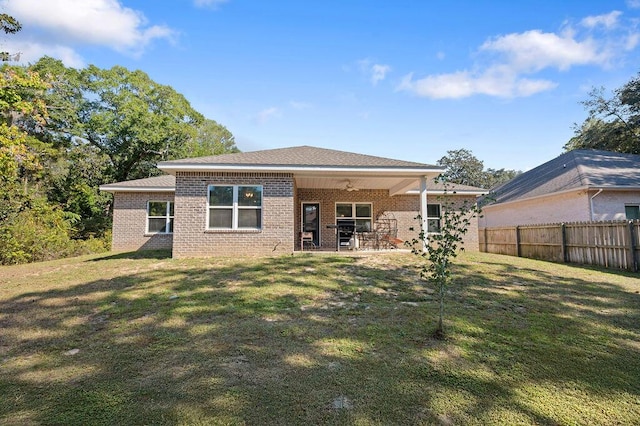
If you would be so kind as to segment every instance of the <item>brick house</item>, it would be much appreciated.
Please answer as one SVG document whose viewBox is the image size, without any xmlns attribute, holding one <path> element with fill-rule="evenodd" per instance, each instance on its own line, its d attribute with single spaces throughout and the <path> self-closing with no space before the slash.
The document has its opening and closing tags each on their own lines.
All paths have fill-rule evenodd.
<svg viewBox="0 0 640 426">
<path fill-rule="evenodd" d="M 113 233 L 112 249 L 117 251 L 164 248 L 171 248 L 175 258 L 243 254 L 259 255 L 289 253 L 305 248 L 326 249 L 375 249 L 395 246 L 416 236 L 421 224 L 415 217 L 420 214 L 430 232 L 438 232 L 444 190 L 435 186 L 433 179 L 443 171 L 437 166 L 306 146 L 297 147 L 203 157 L 162 162 L 157 166 L 167 175 L 104 185 L 100 189 L 114 194 Z M 478 188 L 457 186 L 446 195 L 454 203 L 473 202 L 483 191 Z M 466 235 L 466 248 L 478 250 L 477 221 Z"/>
</svg>

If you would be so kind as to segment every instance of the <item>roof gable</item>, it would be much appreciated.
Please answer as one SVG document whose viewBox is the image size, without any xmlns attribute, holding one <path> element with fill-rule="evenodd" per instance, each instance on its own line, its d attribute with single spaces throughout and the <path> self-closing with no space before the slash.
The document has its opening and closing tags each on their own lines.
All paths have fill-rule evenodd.
<svg viewBox="0 0 640 426">
<path fill-rule="evenodd" d="M 533 169 L 519 175 L 507 182 L 491 190 L 491 197 L 494 203 L 500 203 L 525 199 L 576 189 L 587 188 L 640 188 L 640 156 L 636 155 L 597 150 L 575 150 L 563 154 Z"/>
</svg>

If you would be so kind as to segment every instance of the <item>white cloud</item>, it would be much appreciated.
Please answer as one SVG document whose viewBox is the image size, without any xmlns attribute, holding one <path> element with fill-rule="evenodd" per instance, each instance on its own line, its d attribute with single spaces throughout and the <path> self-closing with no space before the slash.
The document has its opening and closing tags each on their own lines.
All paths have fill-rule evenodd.
<svg viewBox="0 0 640 426">
<path fill-rule="evenodd" d="M 76 68 L 82 68 L 86 66 L 85 62 L 79 54 L 70 47 L 56 44 L 47 45 L 35 42 L 15 42 L 5 43 L 6 50 L 10 52 L 20 52 L 20 59 L 19 63 L 26 65 L 26 64 L 35 62 L 42 57 L 46 55 L 60 59 L 66 66 Z"/>
<path fill-rule="evenodd" d="M 261 111 L 257 114 L 255 118 L 258 124 L 264 124 L 274 118 L 280 118 L 282 115 L 280 110 L 276 107 L 270 107 Z"/>
<path fill-rule="evenodd" d="M 492 39 L 486 42 L 480 47 L 481 51 L 494 52 L 505 55 L 506 62 L 516 70 L 529 72 L 551 67 L 565 70 L 575 65 L 596 64 L 606 64 L 612 53 L 604 50 L 591 38 L 580 41 L 573 38 L 569 31 L 565 34 L 544 33 L 538 30 L 533 30 L 517 34 L 510 34 Z"/>
<path fill-rule="evenodd" d="M 422 97 L 434 99 L 458 99 L 480 94 L 484 95 L 507 98 L 521 96 L 527 96 L 556 87 L 556 84 L 548 80 L 520 78 L 515 74 L 506 69 L 492 68 L 480 74 L 464 71 L 448 74 L 433 75 L 414 80 L 413 74 L 406 75 L 402 80 L 397 90 L 410 92 Z"/>
<path fill-rule="evenodd" d="M 5 12 L 19 20 L 23 26 L 23 31 L 14 36 L 33 46 L 38 45 L 50 55 L 54 56 L 51 52 L 72 50 L 82 45 L 104 46 L 119 52 L 134 55 L 140 55 L 152 41 L 159 39 L 173 40 L 175 32 L 168 27 L 161 25 L 149 25 L 144 15 L 140 12 L 124 6 L 117 0 L 7 0 L 2 3 Z M 69 53 L 73 58 L 78 53 Z"/>
<path fill-rule="evenodd" d="M 390 66 L 381 64 L 374 64 L 371 68 L 371 83 L 376 86 L 378 82 L 384 80 L 388 72 L 390 72 L 391 68 Z"/>
<path fill-rule="evenodd" d="M 377 85 L 377 83 L 384 80 L 392 68 L 388 65 L 384 64 L 379 64 L 373 63 L 372 59 L 362 59 L 357 62 L 359 68 L 362 73 L 366 75 L 369 79 L 372 85 Z"/>
<path fill-rule="evenodd" d="M 215 8 L 220 5 L 227 2 L 229 0 L 194 0 L 194 5 L 197 7 L 211 7 Z"/>
<path fill-rule="evenodd" d="M 630 33 L 626 38 L 626 40 L 624 44 L 624 50 L 629 51 L 635 49 L 638 45 L 640 41 L 640 33 Z"/>
<path fill-rule="evenodd" d="M 627 2 L 626 3 L 629 8 L 633 9 L 640 8 L 640 0 L 627 0 Z"/>
<path fill-rule="evenodd" d="M 621 12 L 615 11 L 603 15 L 587 17 L 580 21 L 580 26 L 575 28 L 567 24 L 556 33 L 533 30 L 493 37 L 484 42 L 478 49 L 477 62 L 469 69 L 415 78 L 413 73 L 405 75 L 401 82 L 397 87 L 397 91 L 406 91 L 422 97 L 437 99 L 470 97 L 479 94 L 506 98 L 530 96 L 557 87 L 557 83 L 545 78 L 537 78 L 536 74 L 546 70 L 566 71 L 577 66 L 591 66 L 609 67 L 626 52 L 635 49 L 640 42 L 640 35 L 632 22 L 626 28 L 621 18 Z"/>
<path fill-rule="evenodd" d="M 581 24 L 588 28 L 594 28 L 600 26 L 609 29 L 616 27 L 619 23 L 618 19 L 623 13 L 619 11 L 613 11 L 605 15 L 590 16 L 582 19 Z"/>
</svg>

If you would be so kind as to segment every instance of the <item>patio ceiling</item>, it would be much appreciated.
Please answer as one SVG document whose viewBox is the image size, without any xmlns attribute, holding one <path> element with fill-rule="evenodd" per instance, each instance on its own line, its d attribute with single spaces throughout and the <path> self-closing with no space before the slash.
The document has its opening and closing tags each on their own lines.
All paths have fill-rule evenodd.
<svg viewBox="0 0 640 426">
<path fill-rule="evenodd" d="M 366 176 L 362 175 L 345 173 L 346 174 L 332 175 L 295 174 L 294 179 L 298 188 L 322 189 L 353 190 L 373 190 L 380 189 L 389 191 L 389 196 L 403 194 L 411 190 L 417 190 L 420 186 L 420 176 L 409 176 L 405 175 L 389 176 Z M 432 179 L 437 175 L 433 173 L 433 176 L 427 175 L 427 179 Z"/>
</svg>

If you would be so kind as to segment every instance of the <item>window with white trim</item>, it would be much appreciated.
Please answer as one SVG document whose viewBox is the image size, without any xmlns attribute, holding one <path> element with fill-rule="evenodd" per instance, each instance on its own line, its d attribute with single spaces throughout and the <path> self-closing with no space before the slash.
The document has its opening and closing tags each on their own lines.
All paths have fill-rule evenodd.
<svg viewBox="0 0 640 426">
<path fill-rule="evenodd" d="M 256 185 L 209 185 L 208 190 L 208 221 L 207 225 L 208 229 L 261 229 L 262 225 L 262 186 Z"/>
<path fill-rule="evenodd" d="M 174 211 L 174 202 L 170 201 L 148 201 L 147 206 L 147 233 L 152 234 L 169 234 L 173 233 Z"/>
<path fill-rule="evenodd" d="M 427 225 L 428 233 L 441 233 L 441 204 L 427 204 Z"/>
<path fill-rule="evenodd" d="M 372 230 L 372 203 L 336 203 L 336 219 L 355 219 L 356 228 L 357 232 L 367 232 Z"/>
</svg>

